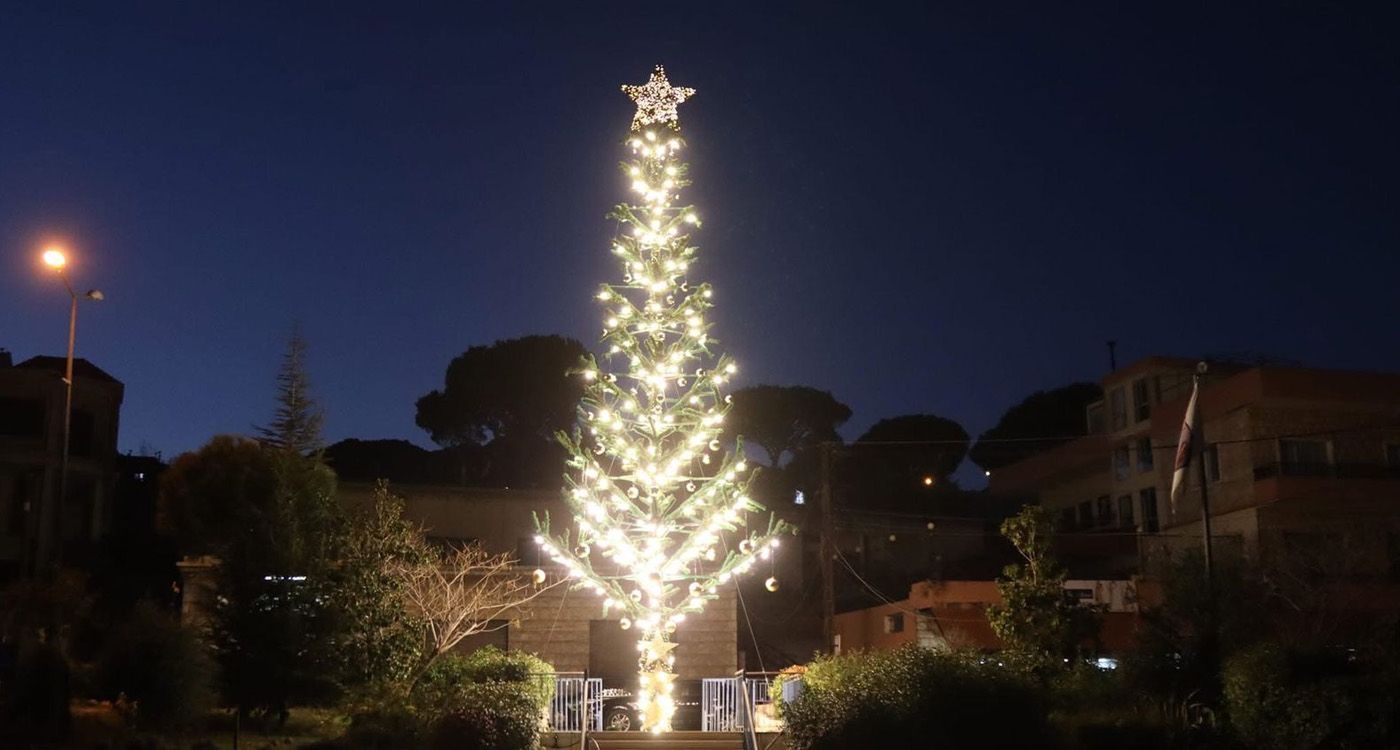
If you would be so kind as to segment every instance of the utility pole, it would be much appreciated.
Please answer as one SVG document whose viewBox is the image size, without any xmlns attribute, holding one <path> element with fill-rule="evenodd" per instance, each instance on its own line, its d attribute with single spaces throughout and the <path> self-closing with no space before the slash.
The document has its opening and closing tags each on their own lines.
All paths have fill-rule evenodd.
<svg viewBox="0 0 1400 750">
<path fill-rule="evenodd" d="M 834 621 L 835 607 L 834 574 L 835 541 L 831 478 L 831 467 L 833 444 L 828 442 L 821 445 L 821 484 L 819 498 L 821 519 L 820 536 L 820 569 L 822 581 L 823 651 L 833 652 L 835 638 Z"/>
<path fill-rule="evenodd" d="M 1213 603 L 1214 589 L 1213 560 L 1213 540 L 1209 499 L 1209 476 L 1205 465 L 1206 455 L 1205 416 L 1198 407 L 1194 438 L 1197 442 L 1197 458 L 1201 487 L 1203 547 L 1207 595 Z M 1208 368 L 1207 362 L 1199 362 L 1193 379 L 1199 399 L 1201 381 Z"/>
</svg>

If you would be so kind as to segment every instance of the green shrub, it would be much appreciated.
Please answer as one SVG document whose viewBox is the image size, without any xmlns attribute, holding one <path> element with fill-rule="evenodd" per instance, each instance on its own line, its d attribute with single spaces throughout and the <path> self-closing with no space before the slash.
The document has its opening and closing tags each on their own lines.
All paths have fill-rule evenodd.
<svg viewBox="0 0 1400 750">
<path fill-rule="evenodd" d="M 432 665 L 406 695 L 401 688 L 387 687 L 363 694 L 349 710 L 351 725 L 345 736 L 324 747 L 360 750 L 419 747 L 465 750 L 528 750 L 535 746 L 541 720 L 554 694 L 553 666 L 533 655 L 487 647 L 468 655 L 447 654 Z"/>
<path fill-rule="evenodd" d="M 124 695 L 137 706 L 134 715 L 137 724 L 144 728 L 175 728 L 187 726 L 202 718 L 214 707 L 216 698 L 216 665 L 210 653 L 196 635 L 148 602 L 140 602 L 134 609 L 128 620 L 113 633 L 102 656 L 99 669 L 101 682 L 108 697 Z"/>
<path fill-rule="evenodd" d="M 454 709 L 434 720 L 429 730 L 427 747 L 437 750 L 530 750 L 535 747 L 541 714 L 533 692 L 522 688 L 526 683 L 489 681 L 466 684 L 460 694 L 464 700 Z"/>
<path fill-rule="evenodd" d="M 13 682 L 6 689 L 3 717 L 11 730 L 22 736 L 47 739 L 65 738 L 71 726 L 70 701 L 70 671 L 68 663 L 58 647 L 48 642 L 32 641 L 20 646 Z"/>
<path fill-rule="evenodd" d="M 468 655 L 448 654 L 439 659 L 423 676 L 415 687 L 416 701 L 421 707 L 431 707 L 438 715 L 446 715 L 471 702 L 462 691 L 471 685 L 490 682 L 512 683 L 528 697 L 537 713 L 547 710 L 554 693 L 554 671 L 552 666 L 534 655 L 521 652 L 503 651 L 493 646 L 486 646 Z"/>
<path fill-rule="evenodd" d="M 1230 724 L 1237 736 L 1250 747 L 1281 749 L 1326 747 L 1343 748 L 1393 747 L 1395 742 L 1393 685 L 1386 685 L 1386 675 L 1373 670 L 1373 665 L 1353 661 L 1343 654 L 1328 650 L 1291 648 L 1275 643 L 1261 643 L 1230 658 L 1223 671 L 1224 695 Z"/>
<path fill-rule="evenodd" d="M 879 738 L 881 746 L 939 747 L 944 746 L 1044 746 L 1051 741 L 1043 709 L 1030 685 L 1006 669 L 968 655 L 939 653 L 911 646 L 888 652 L 860 653 L 817 659 L 803 676 L 805 690 L 796 700 L 779 705 L 794 750 L 839 750 L 870 747 L 872 738 Z"/>
</svg>

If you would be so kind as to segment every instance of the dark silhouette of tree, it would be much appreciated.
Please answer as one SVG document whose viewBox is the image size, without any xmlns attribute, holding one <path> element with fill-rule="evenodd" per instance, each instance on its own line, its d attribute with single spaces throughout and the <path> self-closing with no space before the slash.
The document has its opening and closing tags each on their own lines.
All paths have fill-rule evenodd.
<svg viewBox="0 0 1400 750">
<path fill-rule="evenodd" d="M 334 567 L 336 524 L 334 475 L 319 459 L 243 437 L 217 436 L 197 451 L 179 456 L 161 478 L 160 507 L 175 529 L 184 553 L 217 556 L 216 583 L 218 592 L 210 624 L 212 640 L 224 670 L 229 699 L 243 711 L 264 709 L 284 718 L 291 702 L 325 699 L 331 689 L 320 644 L 328 641 L 319 586 Z"/>
<path fill-rule="evenodd" d="M 342 440 L 327 447 L 324 452 L 324 460 L 336 472 L 338 479 L 350 481 L 373 481 L 382 479 L 397 483 L 426 483 L 434 480 L 431 464 L 433 455 L 431 451 L 426 450 L 406 440 L 398 439 L 363 440 L 351 438 Z"/>
<path fill-rule="evenodd" d="M 583 392 L 582 379 L 567 374 L 582 367 L 587 352 L 578 341 L 558 336 L 529 336 L 471 348 L 449 364 L 443 390 L 436 390 L 418 399 L 416 420 L 444 450 L 434 454 L 434 473 L 450 474 L 452 483 L 515 487 L 558 487 L 562 481 L 565 452 L 554 437 L 559 431 L 572 431 Z"/>
<path fill-rule="evenodd" d="M 835 399 L 831 393 L 804 386 L 785 386 L 759 385 L 738 390 L 732 394 L 732 406 L 726 418 L 727 431 L 732 436 L 739 436 L 765 450 L 770 468 L 780 466 L 785 456 L 790 458 L 802 450 L 822 442 L 838 440 L 837 428 L 848 420 L 852 413 L 849 407 Z"/>
<path fill-rule="evenodd" d="M 981 434 L 969 454 L 974 463 L 986 470 L 994 470 L 1011 464 L 1087 433 L 1086 406 L 1102 398 L 1102 388 L 1097 384 L 1082 382 L 1032 394 L 1006 411 L 995 426 Z"/>
<path fill-rule="evenodd" d="M 955 472 L 968 452 L 969 435 L 957 421 L 930 414 L 917 414 L 894 417 L 880 420 L 855 442 L 856 452 L 876 462 L 902 480 L 922 482 L 925 477 L 933 477 L 936 482 L 945 480 Z"/>
<path fill-rule="evenodd" d="M 297 329 L 289 340 L 277 378 L 277 404 L 272 421 L 257 430 L 264 443 L 305 456 L 320 450 L 322 446 L 321 432 L 323 421 L 323 413 L 312 397 L 305 362 L 308 344 Z"/>
<path fill-rule="evenodd" d="M 955 488 L 949 477 L 958 467 L 966 453 L 969 439 L 965 430 L 955 421 L 935 415 L 917 414 L 893 417 L 879 421 L 844 451 L 835 464 L 841 487 L 839 492 L 857 507 L 897 509 L 911 511 L 928 509 L 932 495 Z"/>
<path fill-rule="evenodd" d="M 567 377 L 568 372 L 579 367 L 587 352 L 579 341 L 559 336 L 529 336 L 521 338 L 498 341 L 488 346 L 474 346 L 451 361 L 446 373 L 444 389 L 432 391 L 417 401 L 416 424 L 428 431 L 433 441 L 443 446 L 484 445 L 505 435 L 531 435 L 550 441 L 556 432 L 572 427 L 583 391 L 581 379 Z"/>
</svg>

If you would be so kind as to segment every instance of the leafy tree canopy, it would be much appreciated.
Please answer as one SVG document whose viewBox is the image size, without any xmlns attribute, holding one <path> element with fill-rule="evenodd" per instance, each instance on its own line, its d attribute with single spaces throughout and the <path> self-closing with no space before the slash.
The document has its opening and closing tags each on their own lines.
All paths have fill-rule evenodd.
<svg viewBox="0 0 1400 750">
<path fill-rule="evenodd" d="M 474 346 L 450 362 L 443 387 L 418 399 L 415 420 L 440 446 L 483 445 L 503 436 L 521 437 L 527 435 L 547 439 L 573 425 L 583 391 L 581 379 L 567 377 L 568 372 L 579 367 L 587 353 L 583 345 L 572 339 L 551 335 L 502 340 L 488 346 Z"/>
<path fill-rule="evenodd" d="M 969 436 L 966 430 L 954 420 L 932 414 L 913 414 L 881 419 L 856 441 L 855 446 L 859 461 L 875 463 L 903 485 L 913 485 L 928 475 L 941 482 L 953 474 L 961 463 L 968 450 Z"/>
<path fill-rule="evenodd" d="M 995 426 L 981 434 L 970 452 L 970 458 L 984 470 L 996 470 L 1065 442 L 1069 439 L 1087 434 L 1086 406 L 1102 398 L 1102 388 L 1095 383 L 1081 382 L 1046 391 L 1037 391 L 1006 411 Z"/>
<path fill-rule="evenodd" d="M 790 458 L 803 449 L 827 441 L 838 440 L 837 428 L 848 420 L 852 413 L 848 406 L 840 402 L 829 392 L 803 386 L 759 385 L 735 391 L 732 395 L 732 406 L 726 421 L 730 434 L 740 436 L 762 448 L 767 454 L 770 468 L 780 466 L 785 456 Z"/>
</svg>

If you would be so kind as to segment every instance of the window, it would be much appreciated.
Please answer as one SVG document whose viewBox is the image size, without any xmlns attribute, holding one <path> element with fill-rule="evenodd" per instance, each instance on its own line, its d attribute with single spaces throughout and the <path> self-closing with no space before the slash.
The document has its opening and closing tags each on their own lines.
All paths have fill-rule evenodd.
<svg viewBox="0 0 1400 750">
<path fill-rule="evenodd" d="M 1130 475 L 1129 464 L 1130 466 L 1129 448 L 1126 444 L 1114 449 L 1112 460 L 1114 478 L 1119 481 L 1123 481 L 1128 479 Z"/>
<path fill-rule="evenodd" d="M 1295 475 L 1326 475 L 1330 470 L 1329 447 L 1327 441 L 1313 440 L 1285 439 L 1279 441 L 1280 459 L 1284 474 Z"/>
<path fill-rule="evenodd" d="M 1123 495 L 1118 498 L 1118 520 L 1120 528 L 1133 528 L 1135 524 L 1133 498 L 1131 495 Z"/>
<path fill-rule="evenodd" d="M 0 435 L 15 437 L 41 437 L 44 429 L 44 403 L 41 399 L 5 397 L 0 399 Z"/>
<path fill-rule="evenodd" d="M 1091 404 L 1086 407 L 1086 425 L 1088 434 L 1099 434 L 1104 432 L 1104 403 L 1100 400 Z"/>
<path fill-rule="evenodd" d="M 71 413 L 70 428 L 70 456 L 90 457 L 95 455 L 95 426 L 94 415 L 89 411 L 76 409 Z"/>
<path fill-rule="evenodd" d="M 899 633 L 904 631 L 904 613 L 887 614 L 884 619 L 884 632 L 888 634 Z"/>
<path fill-rule="evenodd" d="M 1150 437 L 1145 436 L 1138 439 L 1136 443 L 1137 463 L 1137 467 L 1139 474 L 1153 470 L 1153 451 Z"/>
<path fill-rule="evenodd" d="M 1134 381 L 1132 385 L 1133 393 L 1133 404 L 1134 422 L 1140 422 L 1147 420 L 1150 416 L 1151 406 L 1149 396 L 1148 383 L 1146 379 L 1139 379 Z"/>
<path fill-rule="evenodd" d="M 1094 524 L 1092 503 L 1089 501 L 1084 501 L 1078 504 L 1078 526 L 1081 528 L 1091 528 Z"/>
<path fill-rule="evenodd" d="M 1075 528 L 1076 512 L 1074 507 L 1066 507 L 1061 510 L 1059 525 L 1059 529 L 1063 531 L 1073 530 Z"/>
<path fill-rule="evenodd" d="M 1092 604 L 1095 600 L 1093 588 L 1064 588 L 1064 596 L 1073 603 L 1080 604 Z"/>
<path fill-rule="evenodd" d="M 1154 486 L 1141 490 L 1139 497 L 1141 505 L 1143 521 L 1142 530 L 1148 533 L 1156 533 L 1159 529 L 1156 492 Z"/>
<path fill-rule="evenodd" d="M 1113 512 L 1112 501 L 1109 496 L 1102 496 L 1097 499 L 1097 517 L 1100 524 L 1106 526 L 1111 526 L 1114 516 Z"/>
<path fill-rule="evenodd" d="M 1124 390 L 1121 386 L 1114 389 L 1110 392 L 1110 407 L 1111 429 L 1114 431 L 1123 430 L 1127 425 L 1126 407 Z"/>
</svg>

